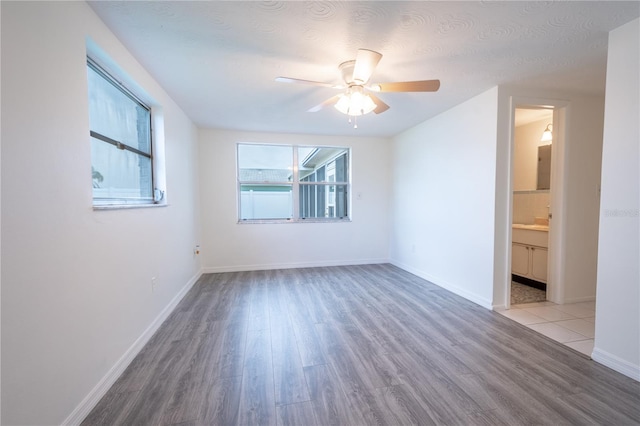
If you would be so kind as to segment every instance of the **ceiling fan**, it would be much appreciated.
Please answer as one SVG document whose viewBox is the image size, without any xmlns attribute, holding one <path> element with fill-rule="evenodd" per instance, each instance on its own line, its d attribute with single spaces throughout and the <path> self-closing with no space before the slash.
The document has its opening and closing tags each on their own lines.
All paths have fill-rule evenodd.
<svg viewBox="0 0 640 426">
<path fill-rule="evenodd" d="M 308 110 L 310 112 L 316 112 L 325 107 L 332 105 L 342 113 L 354 117 L 372 112 L 379 114 L 391 108 L 374 94 L 380 92 L 436 92 L 440 86 L 440 80 L 426 80 L 402 82 L 368 84 L 370 79 L 377 65 L 382 57 L 380 53 L 366 49 L 359 49 L 355 60 L 346 61 L 338 66 L 345 84 L 341 85 L 286 77 L 276 77 L 276 81 L 286 83 L 296 83 L 330 88 L 344 90 L 344 92 L 334 96 Z"/>
</svg>

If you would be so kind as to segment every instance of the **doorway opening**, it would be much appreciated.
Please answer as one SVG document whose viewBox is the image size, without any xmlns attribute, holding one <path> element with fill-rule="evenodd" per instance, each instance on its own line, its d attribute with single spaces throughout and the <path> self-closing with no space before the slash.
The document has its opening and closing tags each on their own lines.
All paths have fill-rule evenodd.
<svg viewBox="0 0 640 426">
<path fill-rule="evenodd" d="M 533 330 L 589 356 L 593 349 L 595 322 L 595 301 L 565 304 L 564 271 L 566 246 L 565 235 L 565 173 L 568 102 L 527 98 L 511 98 L 511 112 L 509 178 L 507 193 L 508 205 L 508 220 L 504 223 L 508 247 L 505 254 L 506 261 L 503 285 L 506 310 L 500 310 L 501 314 Z M 530 280 L 527 284 L 546 283 L 545 301 L 519 304 L 512 302 L 511 284 L 515 275 Z M 520 155 L 526 155 L 517 145 L 520 135 L 531 133 L 530 143 L 537 146 L 527 148 L 536 154 L 535 161 L 527 160 L 524 177 L 519 173 Z M 544 150 L 550 151 L 549 188 L 545 189 L 546 164 L 538 166 L 544 160 Z M 552 134 L 551 144 L 541 138 L 549 123 Z M 542 150 L 538 149 L 545 145 L 551 146 Z M 540 186 L 538 180 L 544 181 Z"/>
<path fill-rule="evenodd" d="M 551 165 L 553 154 L 553 109 L 545 107 L 516 107 L 514 115 L 512 170 L 512 191 L 511 214 L 512 219 L 510 305 L 543 302 L 547 300 L 548 264 L 552 192 Z"/>
<path fill-rule="evenodd" d="M 511 97 L 510 137 L 509 181 L 506 190 L 509 210 L 506 223 L 503 223 L 507 242 L 502 286 L 506 310 L 511 307 L 512 266 L 527 268 L 528 273 L 524 277 L 546 284 L 546 300 L 559 304 L 564 303 L 564 293 L 563 282 L 564 270 L 565 180 L 565 153 L 566 125 L 569 103 L 561 100 Z M 544 181 L 548 178 L 548 189 L 538 191 L 538 147 L 550 145 L 549 171 L 541 170 L 541 186 L 546 186 Z M 530 229 L 518 229 L 514 225 L 536 225 L 536 216 L 540 227 L 547 225 L 546 244 L 542 233 L 536 234 Z M 529 144 L 516 152 L 516 133 L 528 140 Z M 524 246 L 524 253 L 516 251 L 516 257 L 512 252 L 514 231 L 516 235 L 516 242 L 521 242 Z M 548 126 L 551 131 L 551 143 L 541 140 Z M 532 206 L 528 213 L 523 213 L 522 206 Z M 513 261 L 517 262 L 526 260 L 526 265 L 512 265 Z M 531 240 L 527 234 L 534 234 L 538 239 Z M 547 252 L 532 249 L 530 248 L 546 248 Z M 517 234 L 526 234 L 524 240 Z M 522 161 L 517 155 L 527 159 Z M 520 173 L 515 169 L 520 165 Z M 546 169 L 546 164 L 540 168 Z"/>
</svg>

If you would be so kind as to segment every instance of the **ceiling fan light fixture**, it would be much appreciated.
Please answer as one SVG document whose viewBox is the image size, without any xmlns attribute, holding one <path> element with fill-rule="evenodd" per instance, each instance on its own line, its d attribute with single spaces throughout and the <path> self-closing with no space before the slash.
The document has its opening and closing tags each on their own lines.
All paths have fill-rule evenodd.
<svg viewBox="0 0 640 426">
<path fill-rule="evenodd" d="M 358 116 L 367 114 L 373 111 L 377 106 L 370 96 L 364 93 L 361 86 L 356 86 L 351 88 L 339 98 L 338 102 L 334 105 L 337 110 L 346 115 L 353 116 Z"/>
<path fill-rule="evenodd" d="M 358 49 L 356 59 L 343 62 L 339 66 L 344 85 L 285 77 L 277 77 L 276 81 L 284 83 L 296 83 L 336 89 L 347 89 L 344 93 L 336 95 L 309 109 L 308 112 L 315 112 L 332 105 L 339 111 L 348 116 L 350 123 L 352 118 L 372 112 L 379 114 L 387 111 L 390 107 L 382 100 L 377 97 L 377 93 L 382 92 L 434 92 L 439 90 L 440 80 L 425 80 L 368 84 L 383 54 L 368 49 Z"/>
</svg>

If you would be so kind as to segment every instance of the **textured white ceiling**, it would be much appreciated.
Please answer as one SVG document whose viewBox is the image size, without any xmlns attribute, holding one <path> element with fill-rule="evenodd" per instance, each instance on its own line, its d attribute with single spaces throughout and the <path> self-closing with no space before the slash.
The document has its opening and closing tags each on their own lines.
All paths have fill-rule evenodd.
<svg viewBox="0 0 640 426">
<path fill-rule="evenodd" d="M 640 3 L 636 1 L 542 2 L 273 2 L 96 1 L 89 4 L 199 127 L 294 133 L 389 136 L 394 135 L 496 85 L 509 84 L 600 94 L 604 93 L 607 39 L 608 31 L 640 16 Z M 441 79 L 441 87 L 437 93 L 383 93 L 378 96 L 392 108 L 383 114 L 370 114 L 359 118 L 357 130 L 347 123 L 347 117 L 330 107 L 315 113 L 306 112 L 309 108 L 336 94 L 334 89 L 274 82 L 274 77 L 283 76 L 335 83 L 341 82 L 337 66 L 343 61 L 354 59 L 358 48 L 376 50 L 384 55 L 372 78 L 372 82 Z"/>
</svg>

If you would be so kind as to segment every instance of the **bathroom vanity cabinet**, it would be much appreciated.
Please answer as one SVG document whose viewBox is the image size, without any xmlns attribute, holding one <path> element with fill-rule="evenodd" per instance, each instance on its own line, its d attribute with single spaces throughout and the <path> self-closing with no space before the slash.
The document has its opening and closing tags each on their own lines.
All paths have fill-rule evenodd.
<svg viewBox="0 0 640 426">
<path fill-rule="evenodd" d="M 548 234 L 548 227 L 537 225 L 520 225 L 514 224 L 512 231 L 512 274 L 524 278 L 542 283 L 547 283 Z"/>
</svg>

